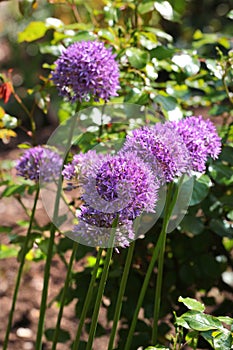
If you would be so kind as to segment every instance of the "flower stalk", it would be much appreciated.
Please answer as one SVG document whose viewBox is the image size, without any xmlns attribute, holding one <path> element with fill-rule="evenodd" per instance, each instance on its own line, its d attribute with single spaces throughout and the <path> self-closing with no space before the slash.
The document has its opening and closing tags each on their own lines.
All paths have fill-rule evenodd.
<svg viewBox="0 0 233 350">
<path fill-rule="evenodd" d="M 6 350 L 8 345 L 9 338 L 14 312 L 17 298 L 21 279 L 24 265 L 27 252 L 28 244 L 30 239 L 30 235 L 35 215 L 36 207 L 38 201 L 40 189 L 39 187 L 39 183 L 37 183 L 36 193 L 32 210 L 30 218 L 29 225 L 22 250 L 22 252 L 20 264 L 16 280 L 14 292 L 12 300 L 12 303 L 9 316 L 8 321 L 5 337 L 3 346 L 3 350 Z"/>
<path fill-rule="evenodd" d="M 40 314 L 39 319 L 38 325 L 36 342 L 36 346 L 35 350 L 42 350 L 42 340 L 44 325 L 45 316 L 48 291 L 50 273 L 50 269 L 53 253 L 54 242 L 56 229 L 54 222 L 56 222 L 58 217 L 59 209 L 60 197 L 62 189 L 62 184 L 63 178 L 61 174 L 59 177 L 56 196 L 54 208 L 53 218 L 53 222 L 51 224 L 50 237 L 45 267 L 44 274 L 44 282 L 41 300 Z M 70 147 L 72 143 L 72 139 L 75 128 L 76 123 L 77 119 L 75 114 L 72 118 L 65 152 L 64 151 L 65 157 L 64 156 L 63 166 L 66 161 Z M 81 105 L 79 102 L 77 105 L 76 113 L 80 109 Z"/>
</svg>

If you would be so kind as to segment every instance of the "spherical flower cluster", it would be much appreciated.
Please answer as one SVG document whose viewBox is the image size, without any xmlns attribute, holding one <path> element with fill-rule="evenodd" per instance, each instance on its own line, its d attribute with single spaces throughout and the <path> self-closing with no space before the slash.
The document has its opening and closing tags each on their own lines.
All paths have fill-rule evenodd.
<svg viewBox="0 0 233 350">
<path fill-rule="evenodd" d="M 17 175 L 21 176 L 27 179 L 39 181 L 39 177 L 43 182 L 51 182 L 60 177 L 61 170 L 63 163 L 62 159 L 58 153 L 48 148 L 40 146 L 36 146 L 25 151 L 25 152 L 18 161 L 16 165 Z"/>
<path fill-rule="evenodd" d="M 157 199 L 157 194 L 158 186 L 154 175 L 149 167 L 134 153 L 127 153 L 113 156 L 107 155 L 103 158 L 103 154 L 99 155 L 93 151 L 89 151 L 88 153 L 79 155 L 75 157 L 72 163 L 67 166 L 63 173 L 68 180 L 77 179 L 81 179 L 82 195 L 82 199 L 84 203 L 77 215 L 79 222 L 75 227 L 74 232 L 82 238 L 89 232 L 89 239 L 93 242 L 99 241 L 98 245 L 109 240 L 112 227 L 117 217 L 117 226 L 115 234 L 115 245 L 125 246 L 133 236 L 133 220 L 144 212 L 154 212 Z"/>
<path fill-rule="evenodd" d="M 90 150 L 86 153 L 80 153 L 73 156 L 72 162 L 67 164 L 68 165 L 64 165 L 64 169 L 62 172 L 62 174 L 66 180 L 76 180 L 82 183 L 86 183 L 84 182 L 87 181 L 89 175 L 93 173 L 100 163 L 104 158 L 104 154 L 98 153 L 97 154 L 95 150 Z"/>
<path fill-rule="evenodd" d="M 84 205 L 80 207 L 80 212 L 77 212 L 77 216 L 79 220 L 78 225 L 75 225 L 72 233 L 72 237 L 79 240 L 81 243 L 93 246 L 100 246 L 105 247 L 118 246 L 124 248 L 128 246 L 130 242 L 135 238 L 134 233 L 133 225 L 133 221 L 124 219 L 117 217 L 118 213 L 104 213 L 93 208 Z M 115 230 L 113 226 L 116 219 L 117 221 Z M 111 235 L 114 231 L 114 238 L 113 242 Z"/>
<path fill-rule="evenodd" d="M 111 96 L 117 96 L 117 91 L 119 88 L 119 72 L 118 65 L 112 52 L 111 48 L 107 49 L 102 42 L 94 41 L 81 41 L 73 44 L 67 47 L 55 63 L 56 67 L 54 72 L 52 72 L 52 79 L 58 89 L 61 96 L 66 97 L 72 102 L 76 101 L 89 100 L 92 96 L 97 102 L 100 99 L 109 100 Z"/>
<path fill-rule="evenodd" d="M 216 160 L 221 151 L 221 140 L 217 133 L 216 129 L 212 122 L 208 119 L 204 120 L 202 116 L 191 116 L 193 117 L 188 117 L 177 122 L 173 122 L 173 127 L 179 134 L 182 138 L 184 143 L 188 150 L 191 158 L 192 166 L 192 170 L 201 172 L 205 171 L 206 167 L 206 162 L 209 156 Z"/>
<path fill-rule="evenodd" d="M 189 154 L 184 144 L 182 139 L 169 122 L 163 124 L 159 123 L 152 127 L 142 127 L 142 128 L 133 130 L 132 136 L 127 136 L 125 144 L 122 151 L 123 152 L 135 151 L 143 160 L 150 164 L 153 170 L 157 173 L 160 183 L 171 182 L 176 177 L 188 172 L 190 164 L 189 163 Z"/>
</svg>

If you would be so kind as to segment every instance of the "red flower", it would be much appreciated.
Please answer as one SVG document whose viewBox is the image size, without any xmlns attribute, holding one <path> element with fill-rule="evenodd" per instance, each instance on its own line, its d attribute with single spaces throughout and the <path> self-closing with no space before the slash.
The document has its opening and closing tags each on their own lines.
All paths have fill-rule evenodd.
<svg viewBox="0 0 233 350">
<path fill-rule="evenodd" d="M 0 85 L 0 98 L 3 99 L 4 99 L 4 103 L 7 103 L 9 99 L 12 92 L 12 86 L 10 82 L 5 82 Z"/>
</svg>

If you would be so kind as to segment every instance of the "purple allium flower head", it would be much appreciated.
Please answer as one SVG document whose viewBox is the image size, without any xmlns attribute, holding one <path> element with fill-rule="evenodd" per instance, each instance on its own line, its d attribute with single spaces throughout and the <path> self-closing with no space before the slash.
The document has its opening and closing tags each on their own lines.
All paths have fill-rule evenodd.
<svg viewBox="0 0 233 350">
<path fill-rule="evenodd" d="M 94 150 L 90 150 L 86 153 L 80 153 L 73 156 L 72 162 L 67 164 L 68 165 L 64 165 L 64 170 L 62 171 L 62 175 L 63 175 L 65 180 L 69 181 L 79 181 L 80 184 L 83 184 L 88 181 L 88 176 L 90 176 L 100 165 L 105 156 L 101 153 L 96 153 L 96 151 Z"/>
<path fill-rule="evenodd" d="M 182 139 L 169 122 L 163 123 L 158 123 L 151 127 L 142 127 L 142 128 L 133 130 L 132 136 L 127 135 L 126 141 L 121 152 L 135 151 L 145 162 L 149 163 L 160 183 L 171 182 L 176 177 L 188 172 L 189 168 L 189 154 L 184 144 Z"/>
<path fill-rule="evenodd" d="M 111 230 L 115 219 L 117 218 L 117 225 L 115 233 L 115 241 L 114 245 L 127 246 L 134 237 L 133 226 L 133 220 L 144 212 L 154 212 L 156 203 L 158 198 L 158 185 L 154 176 L 149 166 L 133 152 L 113 155 L 96 154 L 94 150 L 87 153 L 77 155 L 72 162 L 73 168 L 69 165 L 63 173 L 68 180 L 76 179 L 80 183 L 82 191 L 81 197 L 84 203 L 80 208 L 77 217 L 79 222 L 75 227 L 73 231 L 73 235 L 79 236 L 81 240 L 86 242 L 90 241 L 94 245 L 103 245 L 109 241 Z"/>
<path fill-rule="evenodd" d="M 121 155 L 107 156 L 104 158 L 88 177 L 88 181 L 83 186 L 83 199 L 88 205 L 105 213 L 118 213 L 128 220 L 133 220 L 144 211 L 150 212 L 154 212 L 157 195 L 158 186 L 150 168 L 134 153 L 130 152 Z"/>
<path fill-rule="evenodd" d="M 102 42 L 94 41 L 81 41 L 73 44 L 67 47 L 55 63 L 56 67 L 54 72 L 52 72 L 52 79 L 58 89 L 61 96 L 66 97 L 73 102 L 77 100 L 81 102 L 83 99 L 87 100 L 92 96 L 97 102 L 100 98 L 108 101 L 111 96 L 117 96 L 117 90 L 120 88 L 119 83 L 119 69 L 111 48 L 107 49 Z"/>
<path fill-rule="evenodd" d="M 217 133 L 216 129 L 213 123 L 208 119 L 204 120 L 202 116 L 192 116 L 181 120 L 177 122 L 172 122 L 176 130 L 181 136 L 190 154 L 192 165 L 192 170 L 201 172 L 205 171 L 207 158 L 209 156 L 216 160 L 221 151 L 221 140 Z"/>
<path fill-rule="evenodd" d="M 80 207 L 81 211 L 77 215 L 79 222 L 73 229 L 72 237 L 77 238 L 83 243 L 89 245 L 94 246 L 98 246 L 107 247 L 111 246 L 111 241 L 110 241 L 114 220 L 118 219 L 117 220 L 117 226 L 114 230 L 114 246 L 119 246 L 123 248 L 127 247 L 131 241 L 135 238 L 134 234 L 133 225 L 133 221 L 120 218 L 117 219 L 117 213 L 104 213 L 99 211 L 95 209 L 84 205 Z"/>
<path fill-rule="evenodd" d="M 18 161 L 16 165 L 17 175 L 22 176 L 26 179 L 34 180 L 38 182 L 40 177 L 44 182 L 50 182 L 56 179 L 60 176 L 61 168 L 63 163 L 62 159 L 58 153 L 48 148 L 40 146 L 36 146 L 25 151 L 24 153 Z"/>
</svg>

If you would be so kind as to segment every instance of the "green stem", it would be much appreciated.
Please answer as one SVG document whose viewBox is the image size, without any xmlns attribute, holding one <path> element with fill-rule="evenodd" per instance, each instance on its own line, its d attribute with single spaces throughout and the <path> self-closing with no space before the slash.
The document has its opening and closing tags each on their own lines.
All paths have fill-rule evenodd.
<svg viewBox="0 0 233 350">
<path fill-rule="evenodd" d="M 42 340 L 44 325 L 45 314 L 46 308 L 49 281 L 50 273 L 50 268 L 52 259 L 54 242 L 55 236 L 56 228 L 54 224 L 51 225 L 50 235 L 49 246 L 48 245 L 47 257 L 44 272 L 44 279 L 42 295 L 41 299 L 40 314 L 37 331 L 37 336 L 36 341 L 35 350 L 41 350 L 42 348 Z"/>
<path fill-rule="evenodd" d="M 97 324 L 100 306 L 107 278 L 111 259 L 113 251 L 113 247 L 107 249 L 107 252 L 101 277 L 98 291 L 97 295 L 94 309 L 92 319 L 90 331 L 87 345 L 86 350 L 92 350 L 92 345 L 94 340 Z"/>
<path fill-rule="evenodd" d="M 116 218 L 113 222 L 112 228 L 110 234 L 106 256 L 104 261 L 104 265 L 99 285 L 99 287 L 97 295 L 93 313 L 88 341 L 87 345 L 86 350 L 92 350 L 92 346 L 94 339 L 96 331 L 99 312 L 100 306 L 106 283 L 109 269 L 112 256 L 115 239 L 115 234 L 118 222 L 119 216 L 118 218 L 118 214 Z"/>
<path fill-rule="evenodd" d="M 31 113 L 28 109 L 16 92 L 15 93 L 14 89 L 12 93 L 16 100 L 22 108 L 26 114 L 29 118 L 31 126 L 31 128 L 33 144 L 37 144 L 35 142 L 35 136 L 36 126 L 35 122 L 33 118 L 34 109 L 35 107 L 35 102 L 31 111 Z"/>
<path fill-rule="evenodd" d="M 122 307 L 122 303 L 125 290 L 128 277 L 129 271 L 131 264 L 133 253 L 135 245 L 135 240 L 130 246 L 128 249 L 127 256 L 123 273 L 121 280 L 120 287 L 116 304 L 115 311 L 111 333 L 109 342 L 108 346 L 108 350 L 112 350 L 114 346 L 114 341 L 121 312 Z"/>
<path fill-rule="evenodd" d="M 171 182 L 168 186 L 168 190 L 165 207 L 163 224 L 162 229 L 160 234 L 161 238 L 161 245 L 159 253 L 158 264 L 158 270 L 156 287 L 155 298 L 154 314 L 152 332 L 152 344 L 156 345 L 157 341 L 158 325 L 161 296 L 162 281 L 163 273 L 164 257 L 166 242 L 166 238 L 167 228 L 168 226 L 171 213 L 170 208 L 171 199 L 173 187 Z"/>
<path fill-rule="evenodd" d="M 22 200 L 20 196 L 15 196 L 15 198 L 19 203 L 22 207 L 26 214 L 30 219 L 32 212 L 27 209 Z M 38 226 L 38 223 L 36 219 L 35 218 L 34 216 L 33 220 L 34 224 Z"/>
<path fill-rule="evenodd" d="M 7 328 L 4 341 L 3 350 L 6 350 L 8 345 L 9 336 L 11 328 L 15 306 L 19 289 L 21 279 L 26 255 L 31 232 L 32 226 L 34 219 L 36 207 L 38 201 L 40 188 L 39 189 L 39 184 L 37 184 L 37 188 L 34 203 L 31 214 L 29 224 L 28 230 L 26 235 L 23 247 L 22 252 L 21 260 L 16 280 L 12 303 L 8 320 Z"/>
<path fill-rule="evenodd" d="M 47 299 L 50 273 L 50 269 L 53 253 L 53 249 L 56 229 L 56 225 L 52 222 L 50 232 L 50 237 L 45 267 L 44 274 L 44 281 L 42 295 L 41 300 L 40 313 L 37 331 L 36 345 L 35 350 L 42 350 L 42 340 L 44 325 L 45 316 Z M 60 198 L 62 187 L 62 183 L 63 179 L 61 175 L 59 177 L 57 191 L 55 201 L 53 217 L 53 222 L 57 221 L 59 210 Z M 75 114 L 72 118 L 66 147 L 64 154 L 65 154 L 63 165 L 65 164 L 72 141 L 73 135 L 75 128 L 77 118 Z M 76 113 L 80 109 L 81 105 L 79 102 L 77 106 Z"/>
<path fill-rule="evenodd" d="M 183 175 L 179 180 L 179 181 L 174 191 L 174 183 L 169 183 L 168 188 L 165 206 L 163 224 L 160 236 L 161 236 L 161 248 L 159 253 L 158 266 L 157 280 L 155 294 L 154 316 L 153 320 L 152 335 L 152 344 L 156 345 L 157 341 L 158 331 L 158 326 L 161 298 L 162 283 L 163 275 L 164 257 L 165 253 L 166 241 L 167 230 L 171 215 L 177 200 L 178 194 L 184 178 Z"/>
<path fill-rule="evenodd" d="M 71 271 L 74 259 L 75 258 L 78 246 L 78 243 L 74 241 L 72 253 L 70 259 L 66 275 L 66 278 L 62 294 L 60 303 L 60 307 L 58 315 L 53 339 L 52 350 L 55 350 L 57 345 L 60 328 L 61 318 L 62 320 L 63 311 L 65 303 L 66 295 L 70 280 Z"/>
<path fill-rule="evenodd" d="M 98 251 L 97 257 L 96 258 L 96 262 L 92 273 L 92 277 L 90 282 L 86 297 L 83 307 L 79 322 L 79 324 L 76 335 L 75 340 L 73 346 L 73 350 L 78 350 L 83 325 L 85 321 L 87 312 L 89 308 L 93 292 L 93 290 L 97 275 L 99 267 L 100 261 L 102 254 L 103 250 L 101 247 Z"/>
<path fill-rule="evenodd" d="M 152 257 L 146 273 L 145 277 L 140 293 L 136 307 L 131 324 L 128 335 L 126 343 L 124 350 L 131 350 L 131 344 L 133 336 L 137 321 L 139 312 L 143 302 L 144 298 L 149 282 L 154 266 L 159 254 L 159 252 L 161 245 L 162 240 L 162 236 L 160 235 L 156 245 L 154 249 Z"/>
</svg>

